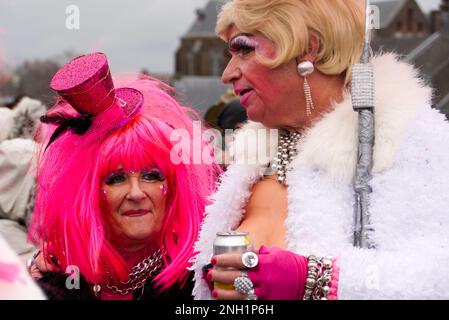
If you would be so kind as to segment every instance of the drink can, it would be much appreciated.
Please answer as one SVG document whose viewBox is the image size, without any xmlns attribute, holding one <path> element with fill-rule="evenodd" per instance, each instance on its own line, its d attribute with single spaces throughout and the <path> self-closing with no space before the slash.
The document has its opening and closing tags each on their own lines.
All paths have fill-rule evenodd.
<svg viewBox="0 0 449 320">
<path fill-rule="evenodd" d="M 219 232 L 216 234 L 216 238 L 214 242 L 214 246 L 213 251 L 214 255 L 226 254 L 233 253 L 244 253 L 248 251 L 250 245 L 249 232 L 238 232 L 234 231 L 232 232 Z"/>
<path fill-rule="evenodd" d="M 216 234 L 216 238 L 213 245 L 213 251 L 214 255 L 227 254 L 240 253 L 242 254 L 252 249 L 249 233 L 244 231 L 238 232 L 234 231 L 232 232 L 219 232 Z M 234 289 L 233 284 L 226 284 L 215 282 L 213 287 L 223 289 Z M 220 268 L 216 267 L 216 269 L 222 269 L 231 270 L 235 268 Z"/>
</svg>

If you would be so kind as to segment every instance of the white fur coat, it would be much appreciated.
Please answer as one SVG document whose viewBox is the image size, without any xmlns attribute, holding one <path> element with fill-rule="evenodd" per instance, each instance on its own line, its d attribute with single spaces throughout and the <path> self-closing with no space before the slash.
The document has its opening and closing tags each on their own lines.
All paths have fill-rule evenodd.
<svg viewBox="0 0 449 320">
<path fill-rule="evenodd" d="M 419 78 L 416 70 L 390 53 L 374 58 L 376 96 L 375 101 L 375 119 L 376 135 L 370 212 L 375 233 L 376 250 L 358 249 L 352 246 L 354 196 L 352 182 L 356 163 L 358 118 L 352 107 L 349 95 L 309 131 L 298 144 L 299 154 L 291 164 L 292 169 L 288 175 L 288 216 L 286 221 L 288 249 L 298 254 L 332 255 L 339 258 L 341 271 L 338 291 L 339 299 L 449 299 L 449 163 L 449 125 L 442 114 L 430 108 L 432 92 Z M 200 252 L 195 261 L 195 282 L 194 295 L 196 299 L 211 299 L 210 292 L 201 274 L 201 267 L 210 261 L 216 232 L 235 229 L 240 223 L 253 186 L 263 175 L 262 165 L 231 165 L 214 197 L 214 203 L 208 207 L 196 249 Z M 241 131 L 262 128 L 261 124 L 249 123 Z"/>
</svg>

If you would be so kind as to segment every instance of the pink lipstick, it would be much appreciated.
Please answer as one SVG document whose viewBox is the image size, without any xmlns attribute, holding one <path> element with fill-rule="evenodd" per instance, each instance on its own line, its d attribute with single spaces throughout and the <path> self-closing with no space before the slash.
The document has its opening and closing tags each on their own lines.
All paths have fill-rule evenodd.
<svg viewBox="0 0 449 320">
<path fill-rule="evenodd" d="M 243 94 L 241 96 L 240 100 L 240 104 L 244 105 L 242 106 L 247 106 L 248 101 L 252 95 L 253 94 L 253 90 L 249 90 L 242 92 Z"/>
<path fill-rule="evenodd" d="M 124 212 L 123 214 L 124 216 L 133 217 L 137 217 L 142 216 L 148 214 L 149 210 L 143 209 L 139 209 L 141 210 L 129 210 Z"/>
</svg>

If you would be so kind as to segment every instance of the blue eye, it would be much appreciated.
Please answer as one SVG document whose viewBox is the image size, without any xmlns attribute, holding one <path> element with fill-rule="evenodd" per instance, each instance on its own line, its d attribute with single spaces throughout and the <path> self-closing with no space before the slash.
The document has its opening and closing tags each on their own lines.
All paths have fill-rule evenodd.
<svg viewBox="0 0 449 320">
<path fill-rule="evenodd" d="M 125 181 L 126 179 L 126 175 L 123 173 L 121 172 L 117 172 L 119 173 L 113 173 L 107 177 L 106 176 L 105 182 L 107 185 L 111 185 L 121 183 Z"/>
</svg>

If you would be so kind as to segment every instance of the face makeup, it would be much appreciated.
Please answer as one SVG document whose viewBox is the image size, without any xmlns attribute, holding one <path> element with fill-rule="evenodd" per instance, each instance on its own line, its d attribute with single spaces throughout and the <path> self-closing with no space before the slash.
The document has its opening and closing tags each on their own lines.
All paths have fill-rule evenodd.
<svg viewBox="0 0 449 320">
<path fill-rule="evenodd" d="M 240 55 L 241 56 L 243 56 L 255 50 L 259 47 L 259 41 L 253 35 L 244 33 L 242 33 L 235 36 L 229 40 L 228 45 L 228 49 L 230 53 L 236 53 Z"/>
<path fill-rule="evenodd" d="M 106 176 L 103 181 L 101 189 L 104 201 L 107 205 L 106 219 L 113 241 L 117 241 L 131 245 L 140 245 L 141 243 L 158 239 L 160 235 L 165 214 L 167 185 L 165 175 L 157 168 L 152 167 L 148 168 L 144 168 L 136 172 L 126 171 L 120 168 Z"/>
</svg>

